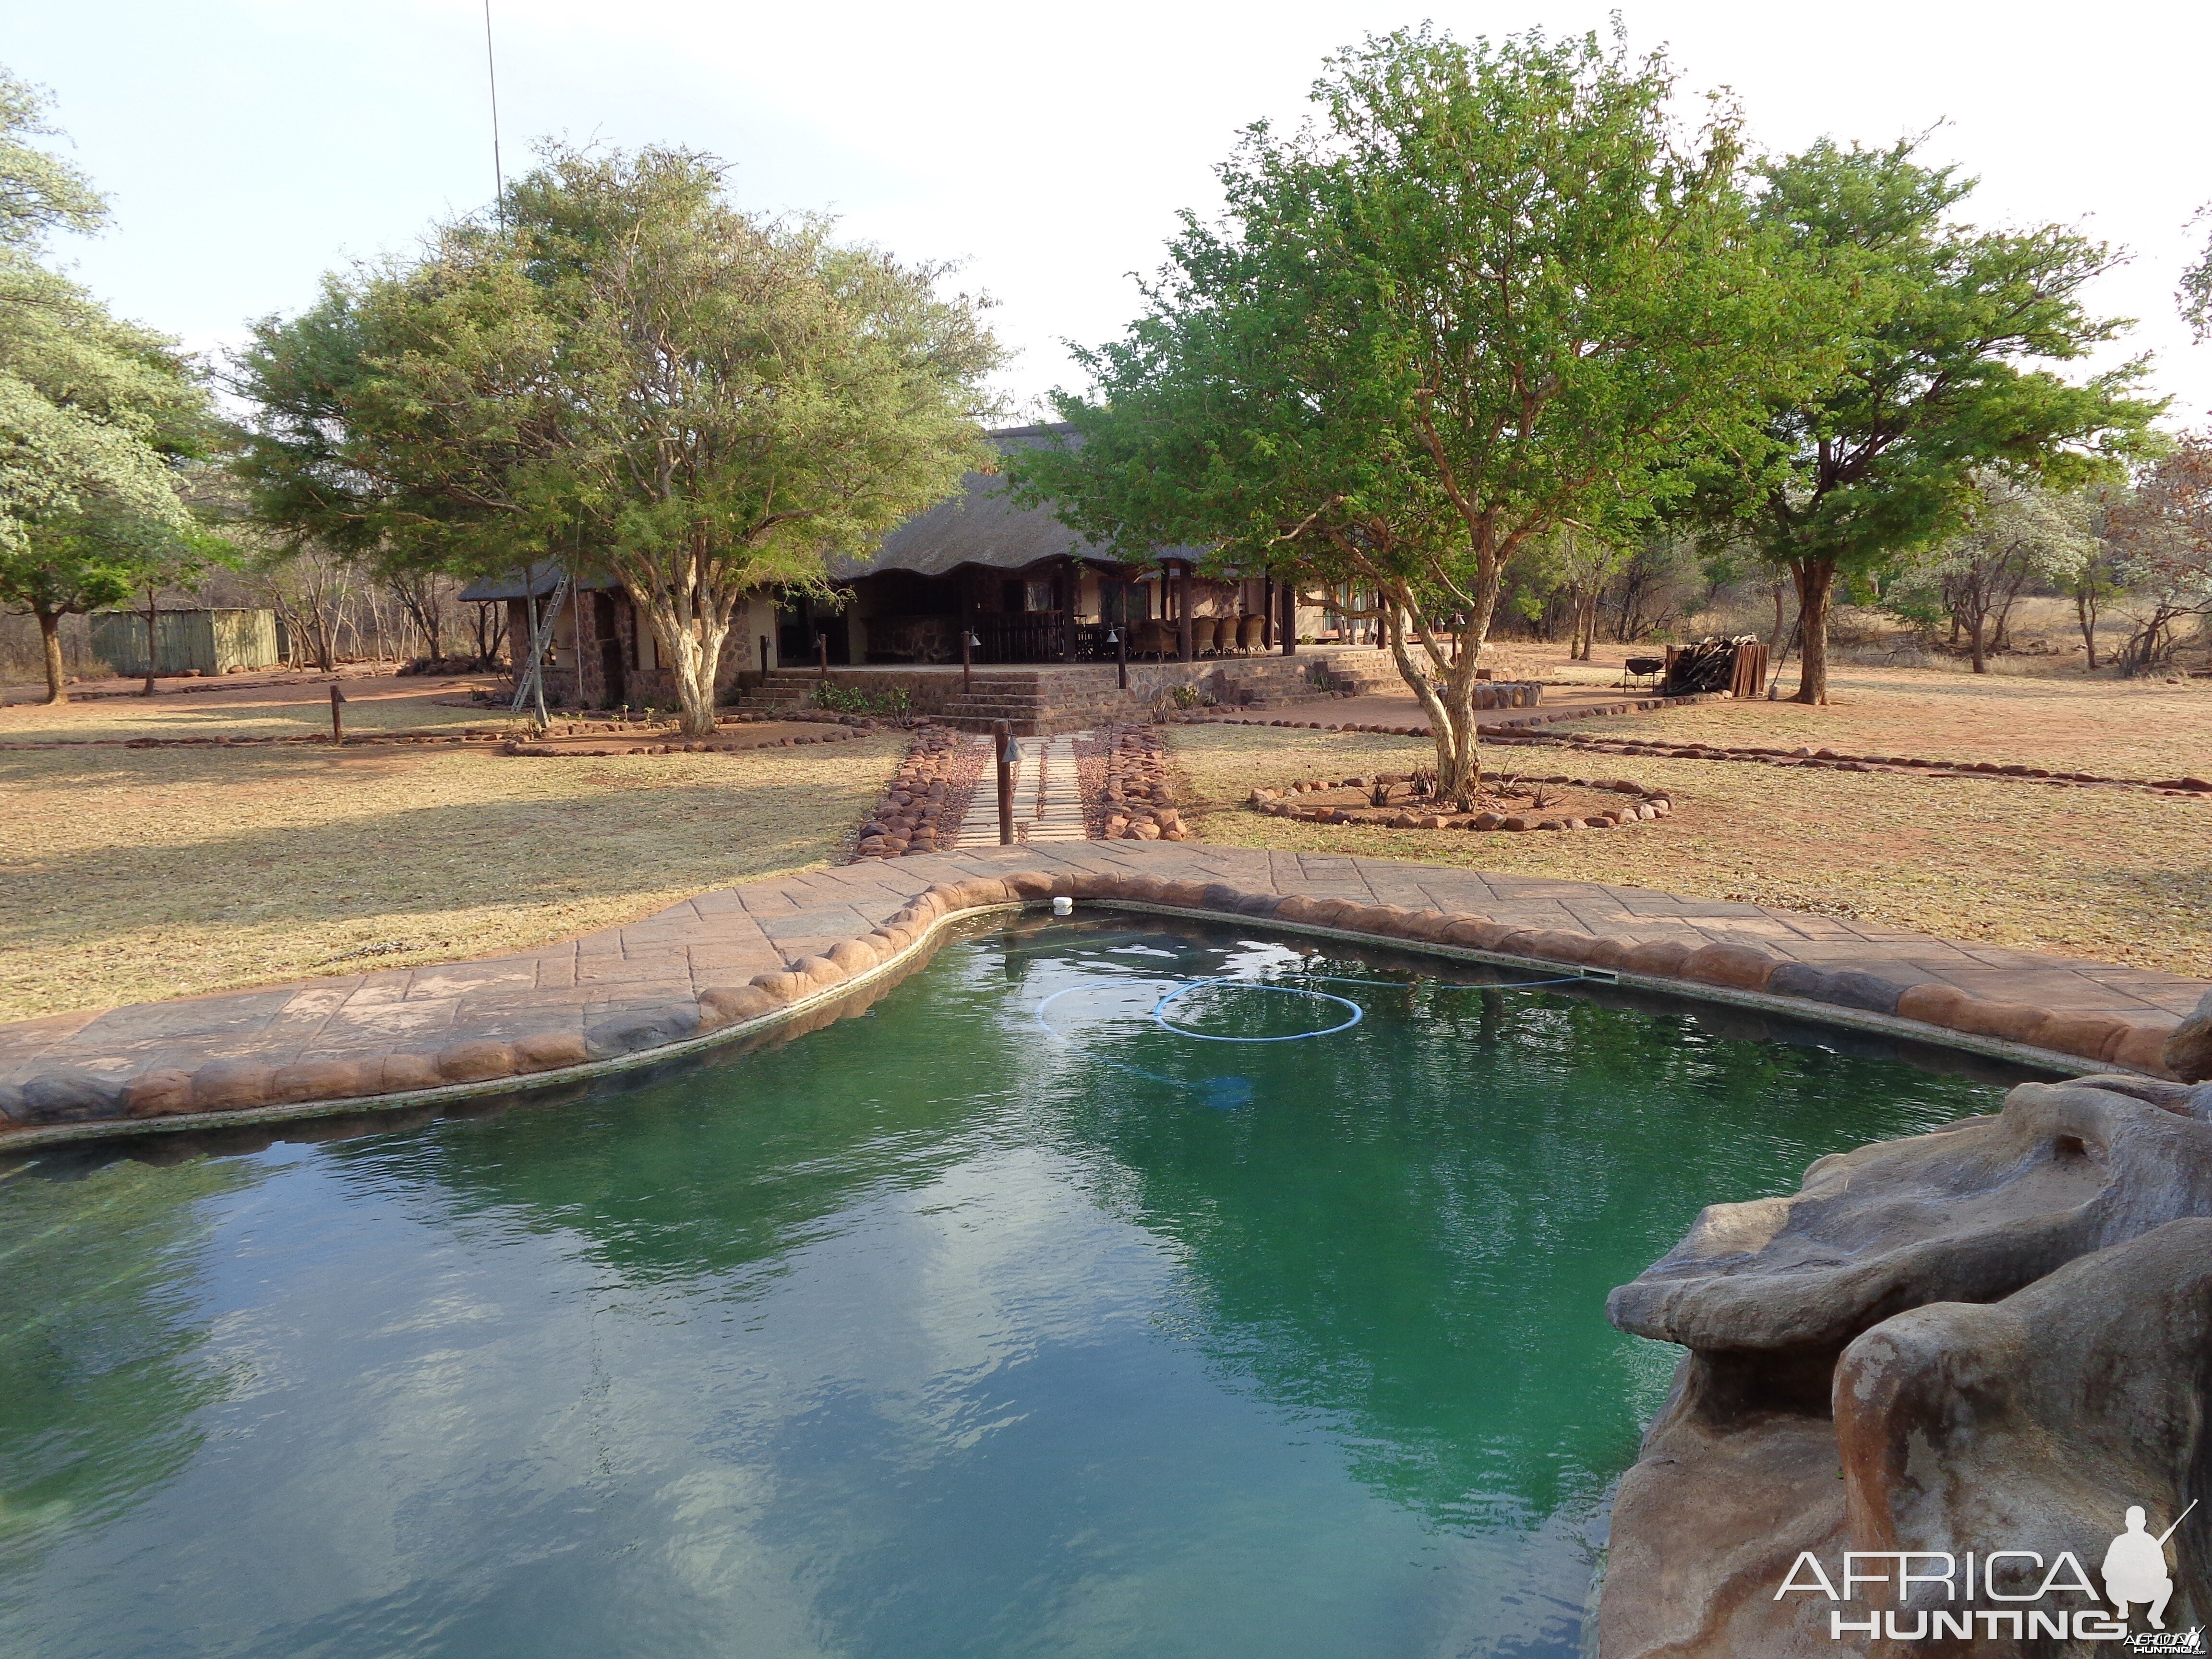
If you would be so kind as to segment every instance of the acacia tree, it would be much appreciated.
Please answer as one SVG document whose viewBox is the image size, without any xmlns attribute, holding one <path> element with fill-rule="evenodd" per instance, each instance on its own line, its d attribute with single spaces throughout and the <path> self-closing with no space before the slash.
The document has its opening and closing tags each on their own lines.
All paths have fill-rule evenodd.
<svg viewBox="0 0 2212 1659">
<path fill-rule="evenodd" d="M 2075 361 L 2121 331 L 2122 320 L 2091 316 L 2081 301 L 2082 286 L 2113 263 L 2106 247 L 2051 226 L 2025 233 L 1979 231 L 1950 216 L 1974 182 L 1915 161 L 1910 142 L 1874 151 L 1823 140 L 1800 155 L 1765 164 L 1758 220 L 1821 274 L 1842 321 L 1843 355 L 1835 373 L 1798 395 L 1777 395 L 1761 443 L 1733 448 L 1706 501 L 1727 534 L 1744 536 L 1795 581 L 1803 625 L 1799 702 L 1827 700 L 1827 620 L 1838 580 L 1869 582 L 1959 529 L 1978 470 L 2065 489 L 2117 472 L 2165 404 L 2131 396 L 2145 368 L 2141 359 L 2073 385 L 2044 365 Z"/>
<path fill-rule="evenodd" d="M 158 580 L 204 556 L 205 540 L 178 492 L 177 463 L 204 450 L 211 435 L 204 393 L 173 341 L 117 319 L 82 289 L 39 264 L 34 257 L 52 228 L 94 229 L 105 213 L 100 198 L 81 175 L 27 141 L 46 129 L 37 94 L 0 70 L 0 604 L 37 619 L 51 704 L 67 701 L 58 626 L 63 617 L 118 604 L 149 580 Z"/>
<path fill-rule="evenodd" d="M 2184 434 L 2168 453 L 2140 471 L 2134 489 L 2108 513 L 2108 529 L 2120 552 L 2122 576 L 2133 609 L 2133 629 L 2120 658 L 2124 673 L 2146 672 L 2168 660 L 2179 641 L 2179 624 L 2194 617 L 2202 628 L 2212 624 L 2212 431 Z"/>
<path fill-rule="evenodd" d="M 1674 487 L 1674 464 L 1687 447 L 1750 437 L 1765 398 L 1814 349 L 1822 320 L 1754 243 L 1738 185 L 1737 118 L 1722 104 L 1690 132 L 1667 113 L 1675 79 L 1663 60 L 1535 33 L 1466 46 L 1425 28 L 1374 38 L 1331 60 L 1314 94 L 1322 116 L 1295 136 L 1255 127 L 1221 173 L 1228 209 L 1218 223 L 1186 217 L 1143 316 L 1120 341 L 1084 356 L 1097 392 L 1056 399 L 1080 441 L 1016 463 L 1022 493 L 1058 502 L 1066 522 L 1134 557 L 1160 544 L 1205 545 L 1228 567 L 1271 566 L 1308 584 L 1350 585 L 1374 595 L 1383 641 L 1431 724 L 1440 792 L 1462 799 L 1480 778 L 1474 684 L 1507 562 L 1526 544 L 1564 528 L 1619 545 Z"/>
<path fill-rule="evenodd" d="M 1963 635 L 1975 673 L 1988 673 L 1990 653 L 2005 649 L 2012 607 L 2032 581 L 2049 582 L 2073 591 L 2078 577 L 2099 549 L 2090 526 L 2090 503 L 2081 492 L 2059 492 L 1987 474 L 1976 479 L 1972 496 L 1960 509 L 1961 527 L 1936 550 L 1933 558 L 1907 576 L 1905 586 L 1933 590 L 1953 621 L 1954 645 Z"/>
<path fill-rule="evenodd" d="M 963 471 L 991 464 L 981 434 L 984 377 L 1000 360 L 975 300 L 937 292 L 945 270 L 833 242 L 827 222 L 748 216 L 723 200 L 720 166 L 689 150 L 587 151 L 547 145 L 538 167 L 508 188 L 497 223 L 447 226 L 428 259 L 330 282 L 322 305 L 294 322 L 264 322 L 238 365 L 238 385 L 262 407 L 246 464 L 264 518 L 291 531 L 452 568 L 507 568 L 550 558 L 617 575 L 650 626 L 676 678 L 687 732 L 711 732 L 720 656 L 738 605 L 763 584 L 818 585 L 831 554 L 866 552 L 895 525 L 955 491 Z"/>
</svg>

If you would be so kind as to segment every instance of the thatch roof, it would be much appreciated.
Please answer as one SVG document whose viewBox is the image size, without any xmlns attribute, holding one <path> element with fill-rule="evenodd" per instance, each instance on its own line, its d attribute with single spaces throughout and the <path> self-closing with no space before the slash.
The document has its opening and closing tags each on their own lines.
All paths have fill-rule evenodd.
<svg viewBox="0 0 2212 1659">
<path fill-rule="evenodd" d="M 1018 507 L 1007 498 L 1008 480 L 1005 476 L 971 472 L 963 477 L 960 493 L 902 525 L 890 534 L 872 558 L 842 557 L 830 562 L 829 574 L 834 580 L 847 580 L 888 571 L 903 571 L 933 576 L 945 575 L 966 564 L 1015 572 L 1064 556 L 1110 566 L 1121 564 L 1111 549 L 1091 544 L 1060 520 L 1049 507 Z M 995 430 L 987 434 L 1003 454 L 1042 447 L 1055 435 L 1064 437 L 1073 430 L 1067 425 L 1033 425 Z M 1199 549 L 1161 549 L 1158 557 L 1196 559 L 1203 556 Z"/>
<path fill-rule="evenodd" d="M 520 599 L 533 595 L 541 599 L 550 597 L 560 582 L 561 568 L 556 563 L 533 564 L 526 571 L 514 571 L 495 578 L 481 578 L 469 584 L 458 597 L 461 602 L 486 602 Z M 575 578 L 575 587 L 581 591 L 617 590 L 622 586 L 615 577 L 588 572 Z"/>
<path fill-rule="evenodd" d="M 964 475 L 960 493 L 899 526 L 872 557 L 840 556 L 829 561 L 828 575 L 841 582 L 892 570 L 939 577 L 968 564 L 1013 572 L 1066 556 L 1117 568 L 1123 563 L 1110 549 L 1089 544 L 1046 507 L 1018 508 L 1008 498 L 1006 475 L 973 472 Z M 533 591 L 540 597 L 550 595 L 559 580 L 556 565 L 533 566 L 534 583 L 526 586 L 521 571 L 472 583 L 459 596 L 465 601 L 517 599 Z M 1030 425 L 993 431 L 986 434 L 1002 453 L 1042 447 L 1052 438 L 1073 433 L 1067 425 Z M 1176 547 L 1158 550 L 1155 558 L 1196 562 L 1206 556 L 1203 549 Z M 584 576 L 576 584 L 586 591 L 620 586 L 610 577 Z"/>
</svg>

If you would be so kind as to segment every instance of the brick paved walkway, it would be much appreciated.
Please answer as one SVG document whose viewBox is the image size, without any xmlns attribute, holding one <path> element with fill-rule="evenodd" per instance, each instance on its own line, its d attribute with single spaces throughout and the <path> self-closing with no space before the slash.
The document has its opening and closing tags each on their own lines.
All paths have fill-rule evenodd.
<svg viewBox="0 0 2212 1659">
<path fill-rule="evenodd" d="M 1618 886 L 1472 872 L 1376 859 L 1172 843 L 1115 842 L 1016 846 L 879 860 L 706 893 L 632 925 L 502 957 L 341 977 L 0 1024 L 0 1130 L 220 1112 L 453 1088 L 514 1086 L 501 1080 L 640 1054 L 731 1025 L 755 1024 L 907 956 L 942 913 L 1007 899 L 994 878 L 1034 871 L 1026 897 L 1060 889 L 1093 897 L 1267 915 L 1295 927 L 1455 948 L 1494 957 L 1575 962 L 1617 970 L 1625 982 L 1674 986 L 1894 1029 L 2156 1071 L 2162 1036 L 2212 986 L 2172 975 L 1941 939 L 1863 923 Z"/>
</svg>

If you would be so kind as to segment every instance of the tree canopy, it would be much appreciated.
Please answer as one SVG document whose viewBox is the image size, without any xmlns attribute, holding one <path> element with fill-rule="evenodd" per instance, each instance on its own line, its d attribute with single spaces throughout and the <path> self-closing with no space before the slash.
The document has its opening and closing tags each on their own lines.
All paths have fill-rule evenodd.
<svg viewBox="0 0 2212 1659">
<path fill-rule="evenodd" d="M 173 340 L 115 318 L 87 291 L 35 261 L 49 230 L 96 227 L 104 211 L 97 194 L 76 170 L 28 142 L 44 131 L 41 100 L 33 89 L 0 71 L 0 603 L 37 617 L 44 641 L 50 701 L 64 698 L 58 626 L 60 617 L 117 603 L 148 576 L 192 564 L 210 546 L 179 493 L 179 462 L 209 452 L 215 433 L 204 389 Z"/>
<path fill-rule="evenodd" d="M 649 148 L 634 154 L 547 145 L 536 168 L 508 187 L 494 224 L 477 218 L 441 227 L 428 257 L 329 278 L 320 303 L 295 319 L 264 321 L 236 365 L 236 385 L 259 406 L 244 464 L 261 518 L 288 533 L 462 570 L 511 568 L 546 557 L 617 575 L 650 624 L 677 677 L 687 730 L 711 730 L 716 667 L 737 604 L 757 586 L 818 584 L 832 554 L 867 552 L 897 523 L 954 492 L 963 471 L 993 464 L 978 420 L 989 404 L 982 380 L 1000 359 L 975 299 L 939 293 L 946 270 L 833 240 L 827 221 L 748 216 L 726 202 L 720 166 L 694 151 Z"/>
<path fill-rule="evenodd" d="M 1024 492 L 1057 501 L 1069 524 L 1135 556 L 1160 544 L 1205 545 L 1222 564 L 1276 568 L 1309 582 L 1351 583 L 1374 594 L 1385 641 L 1436 733 L 1440 790 L 1462 796 L 1480 775 L 1473 714 L 1474 673 L 1507 562 L 1522 544 L 1563 530 L 1617 544 L 1680 488 L 1680 463 L 1692 447 L 1751 441 L 1773 389 L 1803 379 L 1824 332 L 1816 301 L 1759 243 L 1741 189 L 1737 115 L 1717 100 L 1693 130 L 1669 117 L 1675 76 L 1661 57 L 1632 59 L 1620 44 L 1531 34 L 1465 45 L 1425 27 L 1371 39 L 1332 60 L 1314 91 L 1321 118 L 1293 135 L 1256 125 L 1220 172 L 1228 207 L 1218 223 L 1187 215 L 1142 316 L 1121 340 L 1083 355 L 1097 389 L 1056 400 L 1081 441 L 1018 462 Z"/>
<path fill-rule="evenodd" d="M 1798 155 L 1764 163 L 1756 221 L 1816 273 L 1839 320 L 1843 352 L 1832 374 L 1796 392 L 1778 389 L 1759 441 L 1718 450 L 1706 503 L 1729 534 L 1747 536 L 1766 561 L 1791 573 L 1800 596 L 1805 646 L 1798 700 L 1826 701 L 1827 613 L 1836 580 L 1869 580 L 1961 530 L 1980 473 L 2063 487 L 2117 475 L 2165 404 L 2135 395 L 2146 365 L 2141 358 L 2075 383 L 2049 366 L 2075 362 L 2126 326 L 2085 308 L 2083 288 L 2112 262 L 2108 248 L 2053 225 L 2024 232 L 1980 230 L 1952 216 L 1974 182 L 1917 161 L 1911 142 L 1874 150 L 1823 140 Z"/>
</svg>

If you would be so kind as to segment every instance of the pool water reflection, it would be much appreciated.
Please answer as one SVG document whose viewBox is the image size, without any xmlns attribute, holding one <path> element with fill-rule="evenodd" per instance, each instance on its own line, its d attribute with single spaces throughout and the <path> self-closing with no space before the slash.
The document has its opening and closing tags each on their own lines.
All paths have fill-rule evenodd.
<svg viewBox="0 0 2212 1659">
<path fill-rule="evenodd" d="M 1672 1243 L 1705 1201 L 1790 1189 L 1814 1156 L 1992 1108 L 1996 1084 L 1825 1046 L 1732 1039 L 1686 1012 L 1602 1004 L 1571 988 L 1454 988 L 1512 975 L 1432 963 L 1425 975 L 1248 933 L 1096 913 L 1068 923 L 1030 920 L 957 943 L 866 1013 L 787 1044 L 488 1117 L 166 1166 L 54 1156 L 0 1182 L 0 1652 L 26 1659 L 323 1659 L 1066 1656 L 1217 1659 L 1575 1654 L 1607 1492 L 1665 1389 L 1674 1354 L 1607 1328 L 1603 1295 Z"/>
</svg>

